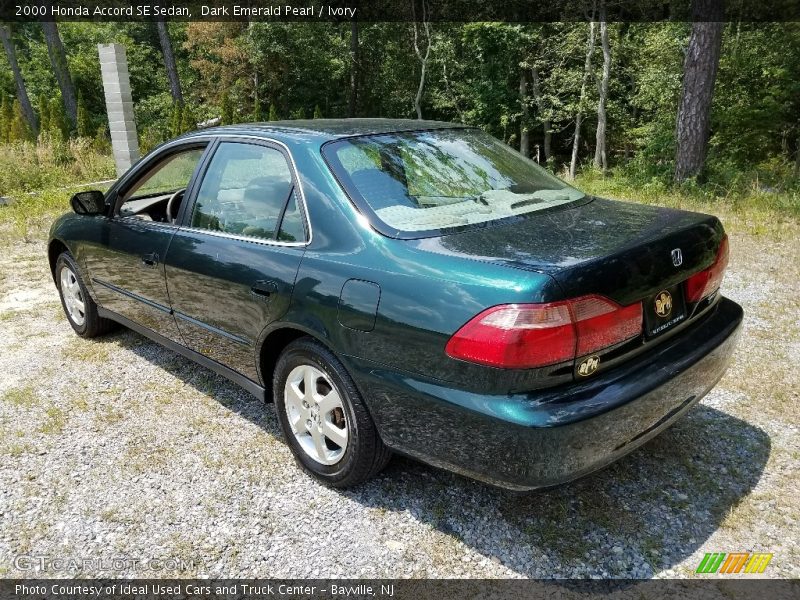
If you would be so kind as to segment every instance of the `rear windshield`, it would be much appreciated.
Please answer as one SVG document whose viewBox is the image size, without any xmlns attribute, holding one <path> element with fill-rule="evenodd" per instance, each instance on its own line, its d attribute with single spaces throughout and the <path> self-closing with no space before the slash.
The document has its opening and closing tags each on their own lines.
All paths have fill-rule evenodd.
<svg viewBox="0 0 800 600">
<path fill-rule="evenodd" d="M 506 145 L 480 130 L 470 129 L 443 129 L 348 138 L 325 145 L 322 152 L 351 197 L 367 211 L 379 231 L 389 234 L 436 232 L 532 213 L 580 199 L 584 195 Z"/>
</svg>

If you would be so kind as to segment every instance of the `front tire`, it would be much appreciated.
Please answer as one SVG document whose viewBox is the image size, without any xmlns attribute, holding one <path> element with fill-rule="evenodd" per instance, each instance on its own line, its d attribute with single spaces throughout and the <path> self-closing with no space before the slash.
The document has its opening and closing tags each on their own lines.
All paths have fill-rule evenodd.
<svg viewBox="0 0 800 600">
<path fill-rule="evenodd" d="M 308 473 L 325 484 L 340 488 L 354 486 L 374 476 L 384 468 L 390 457 L 390 451 L 383 443 L 355 385 L 339 360 L 326 348 L 310 338 L 301 338 L 287 346 L 276 365 L 273 380 L 273 395 L 279 420 L 288 444 L 300 466 Z"/>
<path fill-rule="evenodd" d="M 63 309 L 68 320 L 74 331 L 80 336 L 86 338 L 92 338 L 107 332 L 114 326 L 112 321 L 99 317 L 96 304 L 89 294 L 81 278 L 79 269 L 74 259 L 69 252 L 63 252 L 57 259 L 55 270 L 55 280 L 58 288 Z"/>
</svg>

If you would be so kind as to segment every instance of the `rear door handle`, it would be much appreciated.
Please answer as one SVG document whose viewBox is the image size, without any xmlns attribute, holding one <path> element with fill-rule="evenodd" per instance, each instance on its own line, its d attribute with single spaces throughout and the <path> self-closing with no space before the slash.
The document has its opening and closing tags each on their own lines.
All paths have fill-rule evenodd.
<svg viewBox="0 0 800 600">
<path fill-rule="evenodd" d="M 271 296 L 278 291 L 278 285 L 273 281 L 256 281 L 251 287 L 251 293 L 255 296 L 264 301 L 268 301 Z"/>
<path fill-rule="evenodd" d="M 159 261 L 159 255 L 156 253 L 150 253 L 142 256 L 141 259 L 143 265 L 149 268 L 153 268 L 156 267 Z"/>
</svg>

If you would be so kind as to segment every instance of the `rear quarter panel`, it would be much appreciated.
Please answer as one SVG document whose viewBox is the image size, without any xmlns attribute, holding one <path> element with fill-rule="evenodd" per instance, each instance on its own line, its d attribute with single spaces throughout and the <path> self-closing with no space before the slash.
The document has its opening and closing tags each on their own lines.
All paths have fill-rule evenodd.
<svg viewBox="0 0 800 600">
<path fill-rule="evenodd" d="M 445 346 L 451 335 L 467 321 L 485 308 L 503 303 L 548 301 L 562 294 L 557 284 L 549 275 L 458 257 L 422 252 L 414 243 L 388 238 L 374 231 L 350 202 L 316 151 L 301 148 L 293 149 L 309 209 L 313 238 L 300 265 L 290 308 L 280 323 L 271 326 L 292 325 L 314 334 L 327 343 L 341 358 L 356 357 L 395 369 L 455 383 L 463 387 L 493 391 L 536 388 L 535 379 L 547 376 L 550 385 L 555 381 L 547 370 L 508 371 L 479 366 L 452 359 L 445 355 Z M 340 318 L 340 312 L 353 309 L 340 302 L 343 287 L 350 278 L 373 283 L 380 287 L 374 329 L 364 332 L 341 323 L 371 321 L 370 315 L 358 315 L 359 319 Z M 571 379 L 571 369 L 563 381 Z"/>
</svg>

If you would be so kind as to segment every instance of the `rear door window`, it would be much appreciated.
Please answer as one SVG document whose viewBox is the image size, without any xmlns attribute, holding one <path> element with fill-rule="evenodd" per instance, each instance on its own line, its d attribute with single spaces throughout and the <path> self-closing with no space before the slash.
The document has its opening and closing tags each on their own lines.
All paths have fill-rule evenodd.
<svg viewBox="0 0 800 600">
<path fill-rule="evenodd" d="M 223 142 L 216 149 L 202 181 L 191 217 L 191 226 L 195 228 L 266 240 L 279 239 L 278 235 L 288 205 L 293 215 L 297 205 L 294 186 L 289 165 L 283 153 L 276 149 L 260 145 L 237 142 Z M 300 219 L 300 228 L 288 226 L 292 231 L 289 235 L 303 239 L 305 233 Z"/>
</svg>

